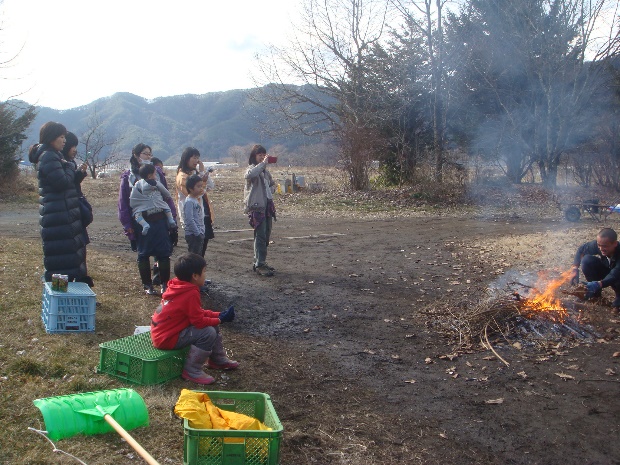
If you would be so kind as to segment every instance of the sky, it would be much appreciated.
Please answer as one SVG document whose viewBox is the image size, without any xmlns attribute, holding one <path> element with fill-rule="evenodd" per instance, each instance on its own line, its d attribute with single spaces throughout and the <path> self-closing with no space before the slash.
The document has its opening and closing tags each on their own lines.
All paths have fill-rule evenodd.
<svg viewBox="0 0 620 465">
<path fill-rule="evenodd" d="M 118 92 L 127 92 L 149 99 L 165 96 L 206 93 L 254 87 L 250 72 L 256 67 L 256 54 L 263 52 L 268 44 L 283 45 L 300 12 L 302 0 L 183 0 L 167 1 L 137 0 L 0 0 L 0 101 L 15 97 L 32 104 L 63 110 L 77 107 Z"/>
</svg>

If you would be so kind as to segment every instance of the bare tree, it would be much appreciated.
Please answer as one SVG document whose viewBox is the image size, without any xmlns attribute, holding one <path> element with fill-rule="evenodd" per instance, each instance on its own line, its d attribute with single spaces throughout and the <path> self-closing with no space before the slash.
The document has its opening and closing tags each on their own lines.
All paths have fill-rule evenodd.
<svg viewBox="0 0 620 465">
<path fill-rule="evenodd" d="M 95 110 L 90 117 L 87 124 L 87 128 L 80 138 L 80 142 L 84 148 L 82 159 L 87 165 L 92 178 L 96 178 L 98 172 L 103 171 L 108 167 L 119 161 L 121 154 L 119 151 L 119 145 L 123 138 L 114 139 L 107 136 L 106 128 L 99 114 Z"/>
<path fill-rule="evenodd" d="M 255 81 L 257 89 L 252 97 L 267 112 L 262 117 L 262 122 L 272 134 L 289 130 L 297 131 L 307 135 L 332 133 L 340 143 L 344 165 L 349 171 L 351 187 L 362 190 L 368 186 L 367 169 L 358 165 L 368 163 L 367 149 L 359 152 L 359 145 L 347 140 L 352 134 L 359 134 L 372 127 L 373 98 L 371 89 L 366 80 L 367 60 L 371 53 L 373 45 L 378 43 L 384 31 L 388 9 L 387 0 L 306 0 L 304 4 L 303 22 L 286 48 L 272 47 L 269 55 L 259 60 L 259 75 Z"/>
<path fill-rule="evenodd" d="M 459 16 L 452 19 L 450 27 L 456 32 L 451 42 L 467 60 L 456 72 L 456 79 L 462 84 L 460 95 L 469 106 L 469 119 L 479 123 L 470 130 L 472 145 L 479 148 L 496 146 L 504 159 L 508 178 L 517 183 L 533 166 L 537 167 L 544 184 L 555 186 L 561 159 L 592 138 L 598 125 L 601 103 L 612 98 L 607 64 L 619 53 L 617 0 L 533 0 L 526 2 L 500 2 L 493 0 L 470 0 Z"/>
<path fill-rule="evenodd" d="M 243 146 L 237 145 L 229 147 L 227 153 L 233 160 L 236 163 L 240 166 L 247 164 L 247 161 L 252 148 L 252 144 L 247 144 Z"/>
</svg>

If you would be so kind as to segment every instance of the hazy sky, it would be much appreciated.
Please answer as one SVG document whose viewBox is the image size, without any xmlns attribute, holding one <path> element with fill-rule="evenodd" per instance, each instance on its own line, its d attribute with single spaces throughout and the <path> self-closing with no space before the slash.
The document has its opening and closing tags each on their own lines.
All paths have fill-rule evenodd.
<svg viewBox="0 0 620 465">
<path fill-rule="evenodd" d="M 0 0 L 0 101 L 15 95 L 29 103 L 60 109 L 73 108 L 119 92 L 128 92 L 147 98 L 191 93 L 196 94 L 253 87 L 249 71 L 255 64 L 254 55 L 269 43 L 282 44 L 300 10 L 301 0 L 179 0 L 162 2 L 147 0 Z"/>
</svg>

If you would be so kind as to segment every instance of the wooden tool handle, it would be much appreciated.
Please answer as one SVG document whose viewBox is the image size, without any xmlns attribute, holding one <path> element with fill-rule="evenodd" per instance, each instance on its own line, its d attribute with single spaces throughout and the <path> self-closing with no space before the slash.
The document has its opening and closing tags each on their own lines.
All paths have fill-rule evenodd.
<svg viewBox="0 0 620 465">
<path fill-rule="evenodd" d="M 139 455 L 150 465 L 160 465 L 134 438 L 115 420 L 107 413 L 104 418 L 120 436 L 124 438 Z"/>
</svg>

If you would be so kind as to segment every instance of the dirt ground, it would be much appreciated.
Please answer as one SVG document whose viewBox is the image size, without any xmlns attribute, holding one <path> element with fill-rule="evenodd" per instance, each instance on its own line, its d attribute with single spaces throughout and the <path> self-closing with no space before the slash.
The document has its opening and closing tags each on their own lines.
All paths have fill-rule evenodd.
<svg viewBox="0 0 620 465">
<path fill-rule="evenodd" d="M 216 239 L 209 243 L 207 254 L 211 293 L 204 303 L 217 309 L 234 302 L 238 318 L 224 329 L 226 345 L 242 366 L 238 371 L 218 376 L 217 390 L 268 392 L 285 429 L 281 464 L 620 464 L 620 367 L 618 362 L 620 319 L 607 305 L 586 304 L 583 319 L 601 336 L 584 342 L 571 339 L 520 346 L 500 340 L 493 347 L 509 365 L 478 344 L 459 344 L 458 334 L 448 332 L 450 316 L 489 299 L 489 288 L 508 292 L 505 282 L 529 280 L 532 273 L 569 268 L 576 246 L 594 237 L 601 224 L 588 219 L 568 224 L 557 211 L 541 216 L 522 209 L 485 210 L 479 209 L 447 213 L 411 212 L 404 214 L 301 211 L 284 198 L 276 199 L 279 215 L 268 251 L 269 263 L 278 270 L 274 278 L 259 277 L 251 272 L 252 233 L 238 203 L 223 201 L 226 181 L 211 195 L 216 216 Z M 95 204 L 95 223 L 89 228 L 93 249 L 126 258 L 132 277 L 135 258 L 115 216 L 116 181 L 103 184 L 90 180 L 84 188 Z M 30 211 L 4 205 L 0 210 L 1 235 L 38 238 L 36 208 Z M 173 255 L 184 252 L 182 238 Z M 608 225 L 619 227 L 612 214 Z M 97 197 L 102 188 L 110 191 Z"/>
</svg>

